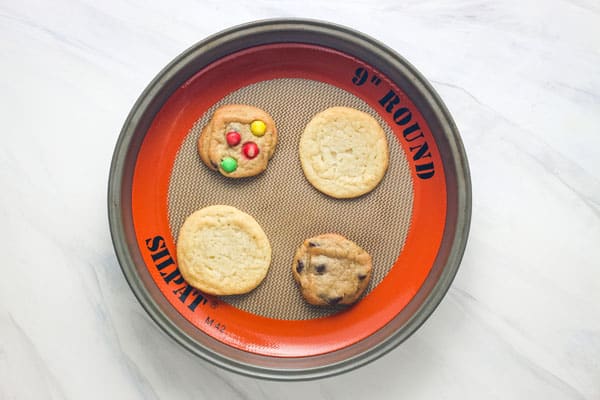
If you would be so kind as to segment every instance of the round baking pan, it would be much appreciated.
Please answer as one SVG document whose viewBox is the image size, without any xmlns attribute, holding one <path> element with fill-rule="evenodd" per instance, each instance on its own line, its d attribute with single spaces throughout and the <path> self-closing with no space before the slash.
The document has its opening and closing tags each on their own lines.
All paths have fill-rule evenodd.
<svg viewBox="0 0 600 400">
<path fill-rule="evenodd" d="M 447 109 L 429 84 L 414 67 L 388 47 L 356 31 L 328 23 L 306 20 L 267 20 L 234 27 L 197 43 L 166 66 L 140 96 L 125 122 L 114 152 L 108 187 L 109 222 L 116 254 L 131 289 L 154 321 L 179 344 L 200 357 L 226 369 L 256 377 L 285 380 L 313 379 L 340 373 L 368 363 L 399 345 L 425 321 L 442 299 L 455 276 L 466 244 L 471 214 L 471 190 L 467 161 L 459 134 Z M 185 218 L 197 209 L 214 204 L 228 204 L 252 215 L 262 225 L 274 249 L 270 272 L 258 288 L 245 295 L 215 297 L 201 292 L 187 284 L 177 268 L 176 237 Z M 333 106 L 352 107 L 373 115 L 386 132 L 390 154 L 388 171 L 379 185 L 371 192 L 354 199 L 335 199 L 318 192 L 303 176 L 298 154 L 298 143 L 304 127 L 316 113 Z M 328 232 L 340 233 L 361 245 L 373 257 L 373 278 L 359 301 L 350 307 L 314 307 L 304 301 L 291 275 L 292 255 L 305 238 Z M 278 145 L 266 171 L 253 178 L 229 179 L 203 165 L 195 148 L 201 130 L 218 106 L 236 103 L 260 107 L 272 115 L 278 127 Z"/>
</svg>

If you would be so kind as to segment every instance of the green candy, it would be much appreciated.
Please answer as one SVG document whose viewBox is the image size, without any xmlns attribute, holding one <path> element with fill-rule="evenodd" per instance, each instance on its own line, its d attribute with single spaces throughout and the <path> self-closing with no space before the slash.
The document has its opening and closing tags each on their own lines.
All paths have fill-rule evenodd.
<svg viewBox="0 0 600 400">
<path fill-rule="evenodd" d="M 235 159 L 231 157 L 226 157 L 224 158 L 223 158 L 220 164 L 221 167 L 225 172 L 230 173 L 236 170 L 237 168 L 238 163 L 237 163 L 236 159 Z"/>
</svg>

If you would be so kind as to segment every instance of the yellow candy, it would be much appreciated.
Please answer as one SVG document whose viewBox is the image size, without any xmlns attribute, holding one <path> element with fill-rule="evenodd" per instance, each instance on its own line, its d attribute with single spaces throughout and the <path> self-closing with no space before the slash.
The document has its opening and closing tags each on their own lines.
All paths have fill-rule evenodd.
<svg viewBox="0 0 600 400">
<path fill-rule="evenodd" d="M 259 120 L 256 120 L 252 122 L 250 126 L 252 134 L 256 136 L 260 137 L 264 135 L 266 131 L 266 125 L 263 121 Z"/>
</svg>

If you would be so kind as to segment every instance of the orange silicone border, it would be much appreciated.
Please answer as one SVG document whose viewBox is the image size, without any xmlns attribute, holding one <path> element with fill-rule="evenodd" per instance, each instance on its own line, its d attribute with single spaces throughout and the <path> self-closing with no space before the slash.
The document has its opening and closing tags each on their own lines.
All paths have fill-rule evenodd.
<svg viewBox="0 0 600 400">
<path fill-rule="evenodd" d="M 222 342 L 242 350 L 268 356 L 293 357 L 317 355 L 341 349 L 369 336 L 384 326 L 406 306 L 421 287 L 435 260 L 442 238 L 446 216 L 446 191 L 444 171 L 440 155 L 426 121 L 405 93 L 371 66 L 346 54 L 320 46 L 286 43 L 259 46 L 237 52 L 215 62 L 198 72 L 175 92 L 159 111 L 145 137 L 138 154 L 132 185 L 132 213 L 138 246 L 153 280 L 171 305 L 194 326 Z M 188 287 L 177 273 L 174 241 L 170 234 L 167 212 L 167 193 L 172 166 L 179 147 L 196 120 L 210 107 L 225 95 L 247 85 L 275 78 L 304 78 L 327 82 L 357 95 L 378 111 L 392 128 L 408 157 L 413 176 L 414 190 L 414 206 L 410 230 L 402 252 L 384 280 L 364 298 L 350 309 L 325 318 L 299 321 L 274 320 L 248 313 Z M 435 175 L 427 179 L 418 178 L 409 143 L 403 137 L 402 129 L 395 124 L 393 112 L 403 106 L 412 113 L 413 121 L 418 122 L 428 144 L 431 156 L 427 159 L 435 164 Z M 396 108 L 389 114 L 379 102 L 390 89 L 401 98 Z M 355 85 L 359 67 L 370 78 L 359 86 Z"/>
</svg>

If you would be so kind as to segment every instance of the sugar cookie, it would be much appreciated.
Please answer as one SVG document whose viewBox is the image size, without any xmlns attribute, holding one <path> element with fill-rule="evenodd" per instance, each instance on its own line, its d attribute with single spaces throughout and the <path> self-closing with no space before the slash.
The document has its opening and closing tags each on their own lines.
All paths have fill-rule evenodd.
<svg viewBox="0 0 600 400">
<path fill-rule="evenodd" d="M 185 221 L 179 232 L 177 244 L 177 258 L 180 271 L 184 279 L 192 286 L 208 294 L 221 295 L 230 295 L 247 293 L 259 285 L 266 276 L 271 260 L 271 247 L 268 239 L 262 228 L 253 217 L 233 207 L 224 205 L 215 205 L 200 209 L 189 216 Z"/>
<path fill-rule="evenodd" d="M 307 124 L 300 140 L 299 151 L 302 168 L 306 177 L 311 184 L 320 191 L 335 198 L 353 198 L 367 193 L 374 189 L 384 177 L 389 161 L 388 146 L 385 133 L 377 121 L 370 115 L 358 110 L 346 107 L 332 107 L 319 113 Z"/>
</svg>

